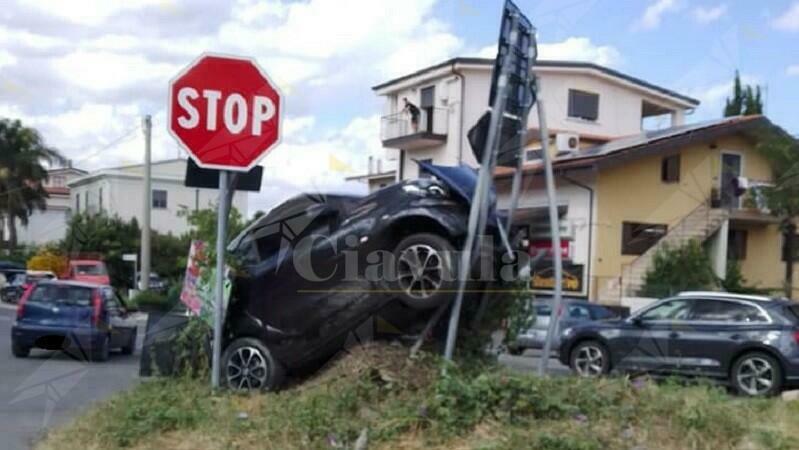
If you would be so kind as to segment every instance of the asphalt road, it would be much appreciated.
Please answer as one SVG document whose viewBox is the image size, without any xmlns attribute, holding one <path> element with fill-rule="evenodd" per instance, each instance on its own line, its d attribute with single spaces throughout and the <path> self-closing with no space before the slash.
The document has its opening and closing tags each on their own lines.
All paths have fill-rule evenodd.
<svg viewBox="0 0 799 450">
<path fill-rule="evenodd" d="M 12 355 L 10 345 L 10 331 L 16 312 L 3 304 L 0 308 L 0 450 L 16 450 L 29 449 L 47 428 L 61 424 L 85 411 L 92 403 L 131 386 L 138 381 L 139 349 L 131 357 L 112 352 L 110 359 L 103 363 L 90 363 L 76 360 L 62 352 L 33 350 L 28 358 L 20 359 Z M 140 348 L 144 330 L 140 322 L 138 334 Z"/>
</svg>

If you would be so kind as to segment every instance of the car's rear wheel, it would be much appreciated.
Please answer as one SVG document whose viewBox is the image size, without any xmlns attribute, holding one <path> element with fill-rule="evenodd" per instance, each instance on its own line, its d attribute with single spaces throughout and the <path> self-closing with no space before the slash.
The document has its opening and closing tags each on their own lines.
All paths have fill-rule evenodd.
<svg viewBox="0 0 799 450">
<path fill-rule="evenodd" d="M 595 377 L 607 374 L 610 369 L 610 358 L 609 353 L 604 345 L 597 341 L 592 340 L 582 342 L 575 346 L 570 355 L 570 367 L 576 374 L 582 377 Z"/>
<path fill-rule="evenodd" d="M 419 233 L 407 237 L 398 244 L 394 252 L 395 262 L 394 282 L 390 283 L 392 291 L 398 295 L 401 301 L 408 306 L 415 309 L 424 309 L 435 308 L 450 298 L 456 286 L 454 256 L 453 247 L 447 240 L 440 236 L 428 233 Z"/>
<path fill-rule="evenodd" d="M 731 383 L 735 390 L 740 394 L 748 396 L 772 396 L 778 394 L 782 388 L 782 369 L 779 363 L 774 357 L 762 352 L 751 352 L 743 355 L 734 362 L 731 372 Z"/>
<path fill-rule="evenodd" d="M 29 347 L 25 347 L 21 345 L 16 342 L 12 342 L 12 353 L 15 357 L 20 358 L 24 358 L 29 356 L 30 352 L 31 349 Z"/>
<path fill-rule="evenodd" d="M 222 358 L 222 382 L 230 389 L 241 391 L 262 391 L 275 390 L 280 387 L 284 379 L 284 370 L 281 364 L 274 359 L 270 351 L 256 338 L 239 338 L 232 342 L 225 351 Z"/>
<path fill-rule="evenodd" d="M 131 334 L 131 336 L 127 344 L 121 348 L 121 353 L 124 355 L 130 355 L 134 353 L 136 341 L 137 339 L 137 332 L 135 329 Z"/>
<path fill-rule="evenodd" d="M 98 362 L 104 362 L 109 359 L 110 349 L 110 338 L 107 334 L 101 341 L 98 347 L 92 349 L 92 360 Z"/>
</svg>

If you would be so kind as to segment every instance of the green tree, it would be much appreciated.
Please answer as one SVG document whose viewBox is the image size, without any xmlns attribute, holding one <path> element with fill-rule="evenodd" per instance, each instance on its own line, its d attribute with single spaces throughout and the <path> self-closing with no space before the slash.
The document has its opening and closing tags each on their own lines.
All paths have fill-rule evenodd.
<svg viewBox="0 0 799 450">
<path fill-rule="evenodd" d="M 736 69 L 734 80 L 732 97 L 726 99 L 724 111 L 724 116 L 727 117 L 742 115 L 759 115 L 763 113 L 763 107 L 761 90 L 760 86 L 755 86 L 754 88 L 750 85 L 743 86 L 740 77 L 739 73 Z"/>
<path fill-rule="evenodd" d="M 759 189 L 771 214 L 780 219 L 780 227 L 783 234 L 786 251 L 785 266 L 785 278 L 784 287 L 786 296 L 792 297 L 793 283 L 793 270 L 796 254 L 796 218 L 799 214 L 799 142 L 777 126 L 766 126 L 758 132 L 757 149 L 768 161 L 774 177 L 774 185 L 760 187 Z"/>
<path fill-rule="evenodd" d="M 664 247 L 655 254 L 653 264 L 645 277 L 642 295 L 648 297 L 660 298 L 675 294 L 681 291 L 690 290 L 703 290 L 715 287 L 718 281 L 706 251 L 698 241 L 692 240 L 680 247 Z"/>
<path fill-rule="evenodd" d="M 41 136 L 35 129 L 23 126 L 19 120 L 0 119 L 0 223 L 5 220 L 9 231 L 8 242 L 8 251 L 17 247 L 17 235 L 16 220 L 26 227 L 30 216 L 35 210 L 45 210 L 48 195 L 42 184 L 49 178 L 46 166 L 65 162 L 64 157 L 56 150 L 46 146 Z"/>
<path fill-rule="evenodd" d="M 178 214 L 186 218 L 191 230 L 185 235 L 186 241 L 195 240 L 201 240 L 206 242 L 211 252 L 215 254 L 216 242 L 217 218 L 218 210 L 215 208 L 192 210 L 183 206 Z M 242 231 L 246 227 L 247 223 L 242 215 L 235 207 L 231 207 L 228 220 L 226 242 L 227 244 Z"/>
</svg>

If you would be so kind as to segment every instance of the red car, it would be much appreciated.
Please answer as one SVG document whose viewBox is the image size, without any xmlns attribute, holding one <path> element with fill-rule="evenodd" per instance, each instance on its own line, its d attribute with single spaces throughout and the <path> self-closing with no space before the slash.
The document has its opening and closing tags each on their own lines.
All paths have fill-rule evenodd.
<svg viewBox="0 0 799 450">
<path fill-rule="evenodd" d="M 102 285 L 110 285 L 110 280 L 106 266 L 102 261 L 96 260 L 72 260 L 69 264 L 69 268 L 68 279 L 88 283 Z"/>
</svg>

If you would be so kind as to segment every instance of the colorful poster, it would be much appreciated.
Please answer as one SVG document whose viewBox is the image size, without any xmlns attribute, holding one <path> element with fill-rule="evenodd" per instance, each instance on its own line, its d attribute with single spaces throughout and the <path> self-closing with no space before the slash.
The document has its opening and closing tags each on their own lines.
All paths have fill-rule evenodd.
<svg viewBox="0 0 799 450">
<path fill-rule="evenodd" d="M 216 274 L 215 268 L 210 267 L 207 252 L 207 244 L 203 241 L 196 240 L 191 243 L 183 287 L 180 297 L 181 301 L 192 315 L 199 316 L 210 325 L 213 325 L 214 307 L 214 297 Z M 232 287 L 229 277 L 229 269 L 226 265 L 225 272 L 223 298 L 223 311 L 226 311 Z"/>
</svg>

